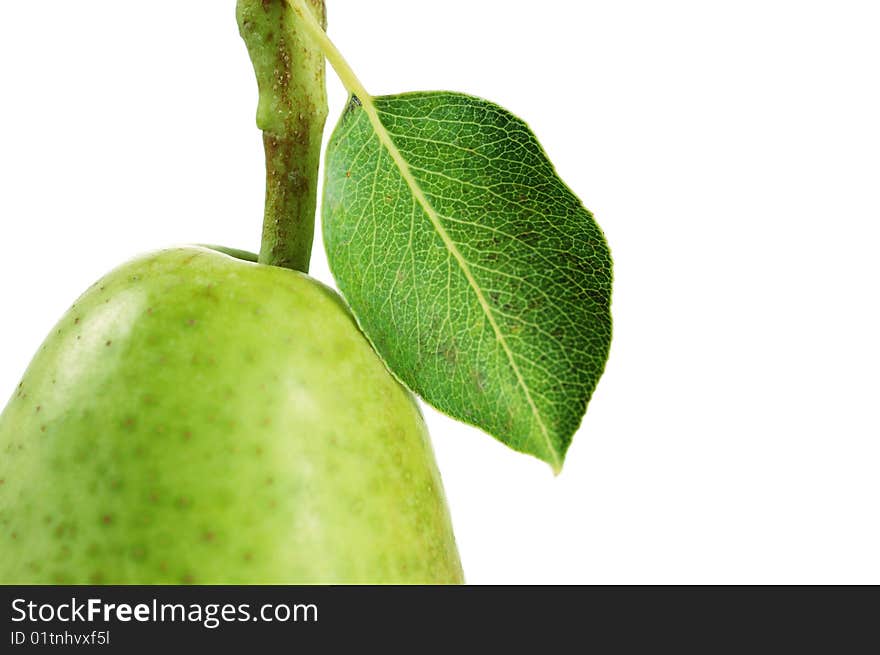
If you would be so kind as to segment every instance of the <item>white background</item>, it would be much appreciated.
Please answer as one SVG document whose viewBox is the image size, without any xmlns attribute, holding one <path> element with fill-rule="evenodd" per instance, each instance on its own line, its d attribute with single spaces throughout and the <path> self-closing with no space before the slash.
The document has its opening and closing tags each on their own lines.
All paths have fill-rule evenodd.
<svg viewBox="0 0 880 655">
<path fill-rule="evenodd" d="M 880 227 L 880 118 L 878 8 L 873 2 L 645 2 L 328 0 L 331 35 L 373 94 L 423 89 L 452 89 L 488 97 L 528 120 L 564 178 L 594 212 L 609 238 L 616 264 L 614 345 L 607 369 L 558 479 L 541 462 L 513 452 L 484 434 L 426 410 L 469 583 L 880 583 L 880 345 Z M 235 24 L 233 0 L 44 2 L 4 3 L 0 34 L 0 395 L 8 398 L 38 344 L 75 297 L 102 274 L 137 253 L 178 243 L 209 242 L 257 250 L 262 213 L 262 148 L 255 124 L 256 84 Z M 332 126 L 346 98 L 335 76 L 328 74 Z M 314 276 L 332 282 L 319 242 L 313 260 Z"/>
</svg>

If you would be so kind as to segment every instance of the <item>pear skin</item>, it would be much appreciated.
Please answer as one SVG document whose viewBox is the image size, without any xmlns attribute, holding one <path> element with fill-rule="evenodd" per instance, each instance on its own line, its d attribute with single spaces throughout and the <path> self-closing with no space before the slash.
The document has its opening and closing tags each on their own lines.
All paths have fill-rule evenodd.
<svg viewBox="0 0 880 655">
<path fill-rule="evenodd" d="M 205 248 L 185 247 L 151 253 L 121 266 L 92 286 L 63 317 L 38 351 L 0 419 L 0 584 L 233 584 L 461 583 L 462 573 L 445 498 L 424 422 L 412 395 L 395 380 L 364 338 L 341 299 L 331 290 L 301 273 L 243 261 Z"/>
</svg>

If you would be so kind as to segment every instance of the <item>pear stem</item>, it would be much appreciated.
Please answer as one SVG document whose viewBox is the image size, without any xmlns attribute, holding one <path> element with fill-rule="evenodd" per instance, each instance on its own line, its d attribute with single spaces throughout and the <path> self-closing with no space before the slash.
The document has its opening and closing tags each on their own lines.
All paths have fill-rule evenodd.
<svg viewBox="0 0 880 655">
<path fill-rule="evenodd" d="M 258 262 L 307 272 L 313 243 L 321 141 L 328 111 L 326 95 L 324 55 L 303 29 L 302 15 L 293 10 L 285 0 L 238 0 L 236 13 L 240 33 L 247 46 L 257 78 L 259 93 L 257 125 L 262 130 L 266 162 L 266 189 L 262 238 Z M 299 9 L 309 12 L 309 19 L 323 26 L 326 22 L 325 0 L 305 0 Z"/>
</svg>

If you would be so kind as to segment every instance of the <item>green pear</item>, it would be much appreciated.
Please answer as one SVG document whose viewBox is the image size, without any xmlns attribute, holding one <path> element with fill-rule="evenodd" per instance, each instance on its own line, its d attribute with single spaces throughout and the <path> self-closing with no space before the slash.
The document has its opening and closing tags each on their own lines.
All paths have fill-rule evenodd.
<svg viewBox="0 0 880 655">
<path fill-rule="evenodd" d="M 123 265 L 92 286 L 66 314 L 40 348 L 0 419 L 0 584 L 158 584 L 459 583 L 462 574 L 443 491 L 423 419 L 413 397 L 388 373 L 336 293 L 299 272 L 247 262 L 206 248 L 186 247 L 152 253 Z"/>
</svg>

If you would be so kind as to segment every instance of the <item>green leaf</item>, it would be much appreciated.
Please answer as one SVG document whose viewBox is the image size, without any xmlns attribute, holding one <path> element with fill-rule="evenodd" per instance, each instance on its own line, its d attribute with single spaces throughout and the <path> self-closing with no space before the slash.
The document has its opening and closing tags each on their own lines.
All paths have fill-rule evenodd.
<svg viewBox="0 0 880 655">
<path fill-rule="evenodd" d="M 539 457 L 558 471 L 607 360 L 612 328 L 610 310 L 612 266 L 608 245 L 592 216 L 558 176 L 527 124 L 504 109 L 485 100 L 451 92 L 425 92 L 358 100 L 354 95 L 329 141 L 323 203 L 324 239 L 332 272 L 366 335 L 397 377 L 432 405 L 456 418 L 478 426 L 512 448 Z"/>
</svg>

